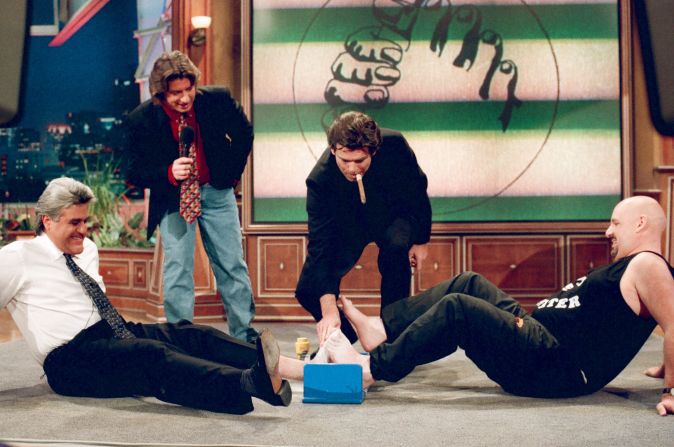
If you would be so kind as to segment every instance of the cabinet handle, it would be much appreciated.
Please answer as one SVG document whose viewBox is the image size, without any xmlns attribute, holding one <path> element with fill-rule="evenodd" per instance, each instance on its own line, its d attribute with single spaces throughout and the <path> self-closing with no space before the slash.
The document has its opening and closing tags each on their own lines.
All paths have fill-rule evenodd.
<svg viewBox="0 0 674 447">
<path fill-rule="evenodd" d="M 137 275 L 138 279 L 142 279 L 143 276 L 142 271 L 138 271 Z"/>
<path fill-rule="evenodd" d="M 511 264 L 510 263 L 509 267 L 512 271 L 513 270 L 517 268 L 517 265 L 515 264 Z"/>
<path fill-rule="evenodd" d="M 363 268 L 363 266 L 358 264 L 354 266 L 354 269 L 358 270 L 362 270 Z"/>
<path fill-rule="evenodd" d="M 433 264 L 433 268 L 436 273 L 439 269 L 439 264 L 438 262 L 434 262 Z"/>
<path fill-rule="evenodd" d="M 594 265 L 593 261 L 590 261 L 589 264 L 589 269 L 593 269 L 594 267 Z"/>
<path fill-rule="evenodd" d="M 279 269 L 282 271 L 284 270 L 285 266 L 283 262 L 282 261 L 279 265 Z"/>
<path fill-rule="evenodd" d="M 110 275 L 113 273 L 109 270 L 107 270 L 106 273 L 106 275 Z"/>
</svg>

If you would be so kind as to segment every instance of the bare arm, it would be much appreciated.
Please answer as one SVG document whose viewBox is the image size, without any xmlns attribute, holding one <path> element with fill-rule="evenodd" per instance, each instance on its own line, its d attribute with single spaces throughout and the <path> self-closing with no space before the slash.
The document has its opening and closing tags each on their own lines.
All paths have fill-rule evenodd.
<svg viewBox="0 0 674 447">
<path fill-rule="evenodd" d="M 335 329 L 341 327 L 341 322 L 336 300 L 336 296 L 333 294 L 325 294 L 320 299 L 322 318 L 317 324 L 317 332 L 319 343 L 321 346 L 327 338 L 332 332 Z"/>
<path fill-rule="evenodd" d="M 636 257 L 630 265 L 631 271 L 629 277 L 639 298 L 639 303 L 644 307 L 640 309 L 640 314 L 653 316 L 664 332 L 663 355 L 664 377 L 664 387 L 674 387 L 674 281 L 668 267 L 663 260 L 652 254 L 645 253 Z M 662 394 L 661 399 L 656 408 L 660 415 L 674 414 L 674 397 L 670 394 Z"/>
</svg>

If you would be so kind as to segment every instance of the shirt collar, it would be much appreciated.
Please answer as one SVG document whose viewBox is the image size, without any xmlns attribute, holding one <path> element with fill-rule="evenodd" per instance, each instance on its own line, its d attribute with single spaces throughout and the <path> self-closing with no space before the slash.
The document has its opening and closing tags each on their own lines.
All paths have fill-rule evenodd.
<svg viewBox="0 0 674 447">
<path fill-rule="evenodd" d="M 175 110 L 168 105 L 166 101 L 162 101 L 161 104 L 162 108 L 171 121 L 177 122 L 182 114 L 182 113 Z M 189 120 L 194 119 L 195 115 L 194 108 L 194 104 L 189 111 L 185 113 L 187 119 Z"/>
<path fill-rule="evenodd" d="M 56 261 L 60 258 L 63 258 L 64 253 L 55 245 L 47 235 L 47 234 L 43 232 L 39 235 L 34 240 L 46 250 L 50 260 Z M 74 258 L 77 258 L 77 255 L 73 255 Z"/>
</svg>

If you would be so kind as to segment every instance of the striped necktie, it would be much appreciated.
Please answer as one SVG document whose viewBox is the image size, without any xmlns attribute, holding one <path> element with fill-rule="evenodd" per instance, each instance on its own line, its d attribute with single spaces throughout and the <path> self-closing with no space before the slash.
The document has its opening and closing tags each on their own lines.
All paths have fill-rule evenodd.
<svg viewBox="0 0 674 447">
<path fill-rule="evenodd" d="M 101 318 L 109 324 L 113 331 L 114 337 L 120 339 L 135 338 L 134 334 L 126 328 L 124 320 L 110 302 L 106 295 L 93 278 L 92 278 L 77 265 L 72 258 L 72 255 L 63 253 L 66 259 L 66 263 L 71 272 L 81 284 L 98 309 Z"/>
<path fill-rule="evenodd" d="M 180 185 L 180 202 L 179 215 L 189 224 L 195 221 L 201 214 L 201 202 L 198 167 L 196 157 L 196 146 L 193 140 L 188 148 L 179 147 L 181 155 L 184 149 L 187 149 L 187 156 L 193 159 L 193 163 L 191 171 L 188 178 L 182 181 Z M 180 135 L 187 124 L 184 115 L 181 114 L 178 125 L 178 135 Z M 184 144 L 181 141 L 180 145 Z"/>
</svg>

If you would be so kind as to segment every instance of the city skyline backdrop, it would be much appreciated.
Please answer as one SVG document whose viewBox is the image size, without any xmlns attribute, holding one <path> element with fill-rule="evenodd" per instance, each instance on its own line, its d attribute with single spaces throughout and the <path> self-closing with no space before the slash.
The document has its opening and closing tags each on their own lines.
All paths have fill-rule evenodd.
<svg viewBox="0 0 674 447">
<path fill-rule="evenodd" d="M 138 45 L 133 32 L 138 28 L 136 1 L 109 2 L 109 3 L 77 32 L 61 46 L 49 47 L 52 36 L 27 36 L 23 64 L 19 112 L 15 118 L 0 127 L 0 202 L 30 202 L 35 200 L 47 181 L 62 175 L 83 178 L 82 159 L 88 159 L 89 166 L 109 163 L 121 164 L 124 137 L 124 118 L 139 103 L 140 93 L 133 76 L 138 64 Z M 48 7 L 52 0 L 35 0 L 29 8 L 28 25 L 43 24 L 52 11 Z"/>
</svg>

